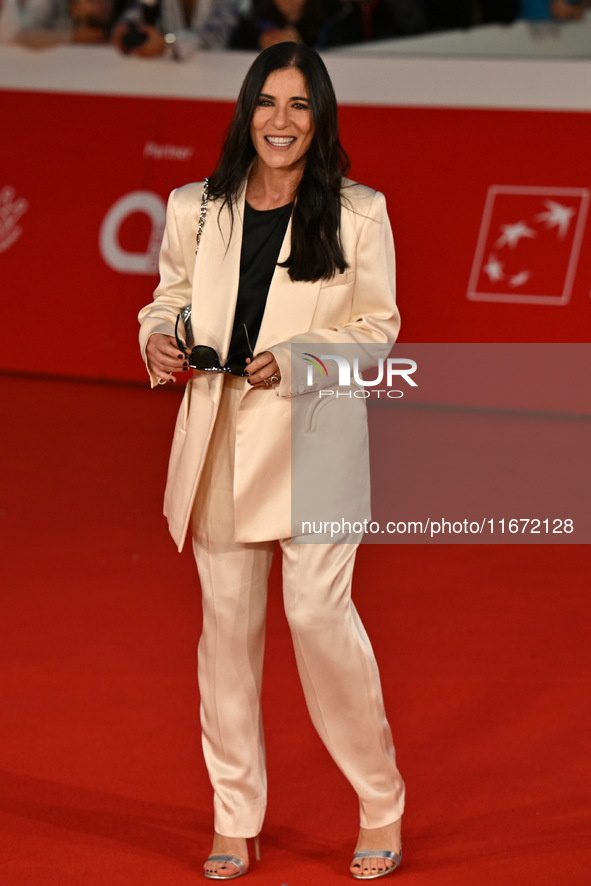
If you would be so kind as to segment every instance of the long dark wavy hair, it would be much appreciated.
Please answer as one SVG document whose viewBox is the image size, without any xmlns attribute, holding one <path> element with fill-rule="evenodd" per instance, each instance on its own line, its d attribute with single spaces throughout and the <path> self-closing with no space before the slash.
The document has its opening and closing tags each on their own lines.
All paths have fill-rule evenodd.
<svg viewBox="0 0 591 886">
<path fill-rule="evenodd" d="M 315 132 L 309 149 L 292 216 L 291 251 L 283 266 L 287 268 L 291 279 L 295 281 L 312 281 L 331 278 L 337 270 L 342 273 L 347 267 L 340 240 L 341 183 L 349 168 L 349 160 L 339 140 L 336 96 L 328 72 L 319 54 L 305 44 L 285 42 L 270 47 L 259 54 L 248 71 L 239 95 L 233 120 L 229 128 L 216 170 L 210 178 L 209 193 L 211 198 L 222 198 L 232 211 L 233 202 L 242 188 L 249 167 L 256 154 L 250 135 L 250 124 L 266 79 L 274 70 L 297 67 L 307 81 Z"/>
</svg>

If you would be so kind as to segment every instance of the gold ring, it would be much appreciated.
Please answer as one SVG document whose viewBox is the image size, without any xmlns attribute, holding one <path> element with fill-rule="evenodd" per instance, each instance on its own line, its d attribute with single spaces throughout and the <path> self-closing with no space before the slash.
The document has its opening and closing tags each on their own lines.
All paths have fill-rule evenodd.
<svg viewBox="0 0 591 886">
<path fill-rule="evenodd" d="M 272 375 L 270 379 L 271 383 L 275 384 L 275 383 L 279 382 L 280 378 L 276 375 Z"/>
</svg>

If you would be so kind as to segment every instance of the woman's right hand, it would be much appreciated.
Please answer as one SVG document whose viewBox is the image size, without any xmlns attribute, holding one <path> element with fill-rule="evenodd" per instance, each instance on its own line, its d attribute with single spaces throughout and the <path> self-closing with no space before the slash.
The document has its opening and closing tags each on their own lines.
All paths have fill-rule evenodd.
<svg viewBox="0 0 591 886">
<path fill-rule="evenodd" d="M 169 382 L 175 382 L 177 378 L 172 374 L 177 370 L 188 371 L 187 355 L 180 351 L 174 337 L 159 333 L 153 333 L 148 339 L 146 346 L 146 355 L 149 367 L 158 377 Z"/>
</svg>

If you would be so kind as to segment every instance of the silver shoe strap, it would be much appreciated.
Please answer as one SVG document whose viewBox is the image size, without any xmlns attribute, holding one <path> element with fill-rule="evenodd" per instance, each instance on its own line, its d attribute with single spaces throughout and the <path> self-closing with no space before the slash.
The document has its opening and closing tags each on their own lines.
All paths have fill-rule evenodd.
<svg viewBox="0 0 591 886">
<path fill-rule="evenodd" d="M 232 855 L 211 855 L 207 860 L 207 862 L 218 862 L 229 863 L 234 864 L 239 871 L 243 874 L 246 873 L 247 867 L 243 860 L 236 856 Z"/>
<path fill-rule="evenodd" d="M 393 861 L 399 861 L 401 857 L 402 853 L 396 853 L 392 851 L 380 850 L 361 850 L 354 853 L 354 860 L 369 858 L 382 858 Z"/>
</svg>

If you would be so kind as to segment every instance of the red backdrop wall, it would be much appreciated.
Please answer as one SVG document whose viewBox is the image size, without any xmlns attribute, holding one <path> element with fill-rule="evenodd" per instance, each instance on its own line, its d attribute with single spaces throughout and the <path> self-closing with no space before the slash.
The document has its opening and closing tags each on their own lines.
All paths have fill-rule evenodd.
<svg viewBox="0 0 591 886">
<path fill-rule="evenodd" d="M 588 114 L 578 112 L 358 106 L 341 106 L 342 139 L 352 159 L 351 176 L 386 193 L 398 252 L 398 280 L 403 342 L 588 342 L 591 319 L 591 224 L 586 215 L 591 177 L 591 131 Z M 11 136 L 0 141 L 0 271 L 4 336 L 0 368 L 135 381 L 146 377 L 138 356 L 136 313 L 150 298 L 157 279 L 154 269 L 166 197 L 174 186 L 202 178 L 212 171 L 234 105 L 225 101 L 184 100 L 14 91 L 2 92 L 3 128 Z"/>
</svg>

